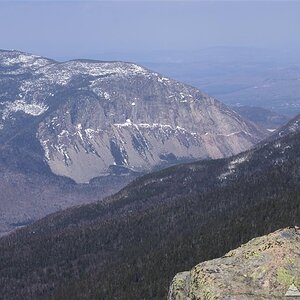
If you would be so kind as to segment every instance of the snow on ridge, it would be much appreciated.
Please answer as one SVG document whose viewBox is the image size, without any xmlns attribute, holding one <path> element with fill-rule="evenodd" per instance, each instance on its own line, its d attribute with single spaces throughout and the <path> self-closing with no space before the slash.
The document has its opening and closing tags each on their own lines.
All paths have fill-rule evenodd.
<svg viewBox="0 0 300 300">
<path fill-rule="evenodd" d="M 0 64 L 2 64 L 6 66 L 11 66 L 16 64 L 20 64 L 24 67 L 32 67 L 37 68 L 42 67 L 49 63 L 49 60 L 46 59 L 42 57 L 36 55 L 26 54 L 22 53 L 18 54 L 13 53 L 13 55 L 1 56 L 0 57 Z"/>
<path fill-rule="evenodd" d="M 299 129 L 300 123 L 299 125 L 300 120 L 297 120 L 292 124 L 291 125 L 289 128 L 290 131 L 293 132 L 297 131 Z"/>
<path fill-rule="evenodd" d="M 138 130 L 143 129 L 153 129 L 166 131 L 170 132 L 172 131 L 176 134 L 188 134 L 192 136 L 194 137 L 192 138 L 197 138 L 198 134 L 194 132 L 190 132 L 190 131 L 184 128 L 179 126 L 175 126 L 175 127 L 169 124 L 153 123 L 152 124 L 146 123 L 134 123 L 129 119 L 128 119 L 123 123 L 116 123 L 112 125 L 120 129 L 125 128 L 132 127 Z"/>
<path fill-rule="evenodd" d="M 283 130 L 278 133 L 278 136 L 281 137 L 288 133 L 292 133 L 298 131 L 300 127 L 300 120 L 298 117 L 296 120 L 292 121 L 286 126 L 285 127 Z"/>
<path fill-rule="evenodd" d="M 69 136 L 70 132 L 69 134 L 69 131 L 64 129 L 65 130 L 63 130 L 59 133 L 57 137 L 60 138 L 67 136 Z"/>
<path fill-rule="evenodd" d="M 46 160 L 50 160 L 50 153 L 48 144 L 49 140 L 50 139 L 45 139 L 47 140 L 40 140 L 40 142 L 44 150 L 44 152 Z"/>
<path fill-rule="evenodd" d="M 246 155 L 244 156 L 238 157 L 230 161 L 230 165 L 231 167 L 234 166 L 238 165 L 248 160 L 248 156 Z"/>
<path fill-rule="evenodd" d="M 86 135 L 89 139 L 93 139 L 95 136 L 95 135 L 99 134 L 100 130 L 97 129 L 87 128 L 85 129 L 84 130 Z"/>
<path fill-rule="evenodd" d="M 118 123 L 112 124 L 115 126 L 119 128 L 129 127 L 144 128 L 148 128 L 152 129 L 154 128 L 171 129 L 177 130 L 181 129 L 182 130 L 184 128 L 176 127 L 178 128 L 174 128 L 170 125 L 166 124 L 152 123 L 154 124 L 144 123 L 134 123 L 129 119 L 128 119 L 123 123 Z"/>
<path fill-rule="evenodd" d="M 158 78 L 157 77 L 158 82 L 162 83 L 166 83 L 170 81 L 169 78 L 161 76 L 159 76 L 159 75 L 155 73 L 154 76 L 155 74 Z"/>
<path fill-rule="evenodd" d="M 90 82 L 92 87 L 97 88 L 97 83 L 98 83 L 104 80 L 108 77 L 114 77 L 116 76 L 123 77 L 135 75 L 143 75 L 147 76 L 151 73 L 142 67 L 134 64 L 125 63 L 117 62 L 100 62 L 78 61 L 69 61 L 67 62 L 54 64 L 50 64 L 38 69 L 36 74 L 42 74 L 46 79 L 52 83 L 61 85 L 62 86 L 67 85 L 71 81 L 74 76 L 87 75 L 91 76 L 100 77 Z M 109 101 L 109 97 L 104 97 Z"/>
<path fill-rule="evenodd" d="M 5 120 L 11 113 L 21 111 L 27 114 L 34 116 L 38 116 L 42 114 L 48 110 L 48 106 L 42 103 L 35 102 L 29 103 L 28 103 L 23 100 L 16 100 L 13 102 L 4 102 L 5 107 L 3 110 L 2 115 L 2 119 Z"/>
<path fill-rule="evenodd" d="M 229 163 L 227 167 L 227 171 L 218 176 L 219 181 L 220 180 L 223 180 L 227 178 L 227 176 L 231 175 L 231 174 L 235 173 L 235 171 L 236 167 L 246 161 L 248 161 L 249 157 L 247 153 L 246 155 L 235 157 L 237 158 L 232 159 Z"/>
<path fill-rule="evenodd" d="M 119 62 L 95 62 L 75 60 L 73 61 L 69 61 L 59 64 L 54 64 L 41 69 L 39 72 L 44 73 L 44 75 L 53 81 L 61 84 L 65 84 L 75 75 L 80 75 L 103 76 L 123 76 L 141 74 L 145 75 L 150 72 L 138 65 L 134 64 Z"/>
</svg>

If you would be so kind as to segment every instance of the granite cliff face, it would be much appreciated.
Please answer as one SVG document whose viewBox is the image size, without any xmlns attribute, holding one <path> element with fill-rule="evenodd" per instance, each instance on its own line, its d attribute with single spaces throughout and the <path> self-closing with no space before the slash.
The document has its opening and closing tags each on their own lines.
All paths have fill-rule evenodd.
<svg viewBox="0 0 300 300">
<path fill-rule="evenodd" d="M 178 161 L 202 158 L 218 158 L 232 155 L 247 149 L 265 137 L 266 133 L 216 100 L 189 86 L 165 77 L 135 64 L 122 62 L 108 62 L 77 60 L 60 63 L 40 57 L 15 51 L 1 51 L 0 56 L 0 125 L 2 136 L 0 140 L 2 148 L 9 147 L 17 138 L 26 144 L 28 134 L 39 142 L 39 147 L 33 150 L 28 146 L 29 150 L 39 154 L 49 167 L 53 173 L 69 177 L 79 183 L 87 182 L 94 177 L 123 172 L 151 170 L 153 167 Z M 25 138 L 24 131 L 28 133 Z"/>
<path fill-rule="evenodd" d="M 172 281 L 169 292 L 168 300 L 176 300 L 191 299 L 195 300 L 214 299 L 240 300 L 253 299 L 299 299 L 300 293 L 296 291 L 300 286 L 300 232 L 299 228 L 286 228 L 262 237 L 256 238 L 236 249 L 229 252 L 220 258 L 198 264 L 190 271 L 177 274 Z"/>
</svg>

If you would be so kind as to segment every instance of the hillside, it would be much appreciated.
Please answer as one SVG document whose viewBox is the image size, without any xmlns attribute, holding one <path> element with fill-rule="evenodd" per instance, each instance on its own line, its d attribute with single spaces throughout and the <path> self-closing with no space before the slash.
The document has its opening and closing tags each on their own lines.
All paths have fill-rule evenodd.
<svg viewBox="0 0 300 300">
<path fill-rule="evenodd" d="M 166 299 L 169 285 L 174 275 L 183 270 L 189 270 L 197 263 L 221 256 L 252 238 L 269 233 L 275 230 L 299 223 L 300 217 L 300 159 L 300 131 L 295 131 L 236 156 L 227 159 L 211 160 L 176 166 L 139 178 L 115 195 L 101 202 L 71 209 L 51 215 L 0 240 L 0 289 L 5 299 Z"/>
</svg>

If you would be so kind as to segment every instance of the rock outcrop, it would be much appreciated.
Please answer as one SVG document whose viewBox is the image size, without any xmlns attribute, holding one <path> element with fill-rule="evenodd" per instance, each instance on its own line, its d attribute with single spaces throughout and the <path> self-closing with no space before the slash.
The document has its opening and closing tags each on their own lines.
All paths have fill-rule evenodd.
<svg viewBox="0 0 300 300">
<path fill-rule="evenodd" d="M 181 300 L 185 299 L 198 300 L 202 300 L 206 299 L 213 300 L 221 299 L 242 300 L 251 299 L 255 300 L 262 299 L 300 299 L 300 295 L 297 291 L 300 287 L 300 232 L 299 228 L 286 228 L 262 237 L 256 238 L 236 249 L 229 252 L 224 256 L 220 258 L 198 264 L 190 271 L 177 274 L 172 281 L 169 292 L 168 300 Z"/>
</svg>

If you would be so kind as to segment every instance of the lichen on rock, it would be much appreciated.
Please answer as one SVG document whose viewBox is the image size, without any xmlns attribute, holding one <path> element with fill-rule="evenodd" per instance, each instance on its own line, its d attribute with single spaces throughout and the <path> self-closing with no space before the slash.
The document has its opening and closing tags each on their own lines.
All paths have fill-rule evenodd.
<svg viewBox="0 0 300 300">
<path fill-rule="evenodd" d="M 168 300 L 190 299 L 195 300 L 207 300 L 230 299 L 240 300 L 249 299 L 253 300 L 264 299 L 285 299 L 285 295 L 291 284 L 300 289 L 300 231 L 298 227 L 282 229 L 268 235 L 256 238 L 243 245 L 236 249 L 229 252 L 223 257 L 201 263 L 195 266 L 191 271 L 177 274 L 172 282 L 169 292 Z M 293 299 L 288 296 L 286 299 Z"/>
</svg>

